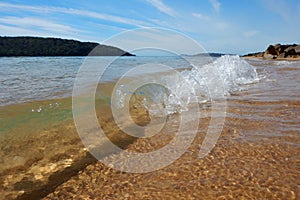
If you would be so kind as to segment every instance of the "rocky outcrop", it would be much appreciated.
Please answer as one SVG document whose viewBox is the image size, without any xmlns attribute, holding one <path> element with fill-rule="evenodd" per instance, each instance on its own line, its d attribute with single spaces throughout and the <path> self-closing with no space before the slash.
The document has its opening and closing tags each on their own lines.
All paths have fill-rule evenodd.
<svg viewBox="0 0 300 200">
<path fill-rule="evenodd" d="M 280 59 L 299 58 L 300 60 L 300 45 L 294 44 L 290 45 L 286 45 L 277 44 L 273 45 L 269 45 L 267 49 L 264 52 L 252 53 L 242 56 L 245 57 L 257 57 L 267 59 Z"/>
</svg>

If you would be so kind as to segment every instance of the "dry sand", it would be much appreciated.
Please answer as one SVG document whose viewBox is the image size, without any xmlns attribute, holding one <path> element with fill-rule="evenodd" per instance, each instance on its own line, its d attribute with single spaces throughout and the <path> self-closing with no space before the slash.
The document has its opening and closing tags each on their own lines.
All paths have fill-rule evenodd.
<svg viewBox="0 0 300 200">
<path fill-rule="evenodd" d="M 282 58 L 270 59 L 266 59 L 262 57 L 252 56 L 244 56 L 242 57 L 246 59 L 257 58 L 265 60 L 272 60 L 287 61 L 300 61 L 300 57 L 292 57 Z"/>
</svg>

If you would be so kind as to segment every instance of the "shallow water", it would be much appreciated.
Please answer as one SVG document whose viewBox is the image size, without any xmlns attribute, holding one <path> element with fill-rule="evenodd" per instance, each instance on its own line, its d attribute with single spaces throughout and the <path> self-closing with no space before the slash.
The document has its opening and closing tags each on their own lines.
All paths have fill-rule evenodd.
<svg viewBox="0 0 300 200">
<path fill-rule="evenodd" d="M 227 108 L 225 124 L 220 138 L 216 147 L 209 156 L 202 160 L 198 160 L 199 143 L 201 144 L 210 119 L 210 102 L 200 104 L 201 116 L 197 142 L 186 154 L 182 159 L 165 169 L 146 175 L 123 175 L 99 164 L 93 165 L 75 180 L 71 179 L 56 189 L 57 193 L 50 194 L 49 199 L 72 197 L 72 193 L 65 192 L 63 197 L 59 191 L 68 191 L 64 188 L 76 188 L 76 194 L 80 197 L 87 196 L 86 191 L 91 190 L 100 197 L 109 198 L 103 191 L 123 195 L 125 190 L 134 197 L 139 198 L 147 194 L 154 198 L 159 196 L 161 191 L 165 191 L 161 197 L 183 197 L 192 198 L 209 197 L 213 199 L 221 196 L 236 198 L 267 198 L 296 199 L 299 195 L 299 176 L 300 130 L 300 90 L 300 62 L 272 61 L 249 59 L 248 62 L 255 67 L 259 80 L 249 84 L 243 84 L 230 91 L 231 95 L 226 95 Z M 1 90 L 5 98 L 1 98 L 2 105 L 0 115 L 0 184 L 3 186 L 0 193 L 8 199 L 27 194 L 33 197 L 42 197 L 55 190 L 54 185 L 62 182 L 49 182 L 49 177 L 54 174 L 67 177 L 65 169 L 83 170 L 85 165 L 95 162 L 88 156 L 87 149 L 82 144 L 77 134 L 72 117 L 72 103 L 71 98 L 59 98 L 61 94 L 66 95 L 70 94 L 75 72 L 83 58 L 69 59 L 74 68 L 62 70 L 66 73 L 72 73 L 63 82 L 56 82 L 59 78 L 49 82 L 49 89 L 55 84 L 60 91 L 54 91 L 45 89 L 43 83 L 31 77 L 29 83 L 23 83 L 29 72 L 27 67 L 20 75 L 20 80 L 6 79 L 6 90 Z M 131 151 L 148 152 L 161 147 L 168 143 L 178 128 L 178 118 L 176 113 L 183 112 L 179 105 L 168 120 L 169 124 L 158 135 L 147 140 L 139 140 L 134 144 L 132 137 L 124 137 L 113 121 L 109 110 L 111 94 L 115 83 L 106 81 L 115 79 L 117 73 L 113 73 L 104 83 L 98 86 L 98 91 L 96 95 L 96 108 L 98 120 L 114 141 L 125 148 L 131 142 Z M 144 97 L 151 97 L 153 103 L 162 102 L 166 100 L 156 93 L 162 89 L 147 87 L 135 92 L 125 90 L 125 94 L 135 96 L 130 103 L 130 112 L 134 122 L 140 125 L 149 124 L 149 112 L 144 111 L 147 106 L 141 103 Z M 15 63 L 43 63 L 43 59 L 52 64 L 51 58 L 12 58 L 5 61 L 10 67 Z M 103 183 L 94 184 L 88 180 L 89 174 L 93 177 L 107 177 L 112 179 L 105 184 L 110 189 L 98 187 Z M 122 179 L 141 187 L 140 193 L 133 193 L 128 186 L 112 187 L 116 182 L 120 184 Z M 124 58 L 121 62 L 137 64 L 157 60 L 153 58 L 145 58 L 141 61 L 137 58 Z M 30 96 L 21 97 L 22 84 L 36 84 L 40 87 L 33 86 L 30 91 L 25 92 Z M 66 63 L 69 58 L 53 58 L 53 64 L 54 70 L 60 63 Z M 174 64 L 178 69 L 190 67 L 179 62 Z M 40 72 L 37 65 L 32 73 L 49 73 L 50 69 Z M 169 63 L 175 62 L 170 59 L 161 58 L 160 62 Z M 164 71 L 151 76 L 164 76 L 168 72 Z M 19 67 L 10 72 L 18 76 Z M 58 69 L 54 77 L 58 77 L 62 69 Z M 163 182 L 156 185 L 148 184 L 152 181 L 156 183 Z M 127 77 L 127 81 L 136 79 L 132 77 Z M 153 100 L 157 96 L 161 101 Z M 192 152 L 194 160 L 190 160 Z M 181 190 L 173 189 L 180 186 Z M 181 93 L 186 97 L 188 93 Z M 164 183 L 163 178 L 168 181 Z M 62 83 L 67 82 L 67 86 Z"/>
<path fill-rule="evenodd" d="M 66 97 L 71 95 L 75 77 L 77 72 L 86 59 L 86 57 L 0 57 L 0 106 L 20 103 L 32 101 Z M 114 60 L 107 68 L 102 77 L 101 82 L 111 81 L 123 75 L 127 71 L 138 65 L 142 65 L 148 63 L 159 63 L 171 66 L 176 69 L 189 67 L 181 57 L 176 57 L 173 56 L 169 57 L 125 57 L 117 58 L 97 57 L 89 58 L 89 60 L 96 60 L 100 62 L 105 62 L 105 60 Z M 93 71 L 89 71 L 89 76 L 94 76 Z M 99 65 L 94 65 L 94 72 L 98 66 Z M 154 72 L 153 70 L 149 69 L 149 72 Z"/>
<path fill-rule="evenodd" d="M 300 61 L 274 61 L 258 60 L 252 59 L 254 60 L 248 60 L 251 65 L 255 66 L 262 80 L 258 83 L 252 86 L 251 87 L 251 92 L 247 93 L 247 92 L 243 93 L 242 98 L 249 100 L 260 101 L 269 101 L 292 100 L 299 100 L 300 94 L 300 87 L 299 89 L 300 81 L 299 75 L 300 73 Z"/>
<path fill-rule="evenodd" d="M 244 137 L 250 140 L 262 140 L 277 143 L 281 142 L 291 144 L 299 147 L 300 119 L 299 115 L 300 109 L 299 103 L 300 103 L 300 61 L 263 61 L 253 59 L 255 60 L 249 60 L 249 63 L 256 67 L 257 70 L 261 77 L 261 81 L 247 88 L 247 90 L 237 93 L 228 97 L 229 107 L 232 107 L 227 114 L 227 117 L 236 119 L 253 121 L 257 123 L 257 128 L 250 130 L 245 128 Z M 295 138 L 294 142 L 279 139 L 283 138 L 287 139 L 288 137 Z"/>
</svg>

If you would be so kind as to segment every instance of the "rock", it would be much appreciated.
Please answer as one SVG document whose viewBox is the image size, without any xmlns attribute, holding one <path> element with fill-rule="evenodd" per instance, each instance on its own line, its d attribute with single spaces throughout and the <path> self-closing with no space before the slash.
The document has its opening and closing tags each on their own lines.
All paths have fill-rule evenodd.
<svg viewBox="0 0 300 200">
<path fill-rule="evenodd" d="M 263 55 L 263 58 L 268 59 L 272 59 L 278 57 L 271 54 L 265 52 Z"/>
<path fill-rule="evenodd" d="M 284 52 L 280 54 L 277 58 L 285 58 L 285 52 Z"/>
<path fill-rule="evenodd" d="M 284 52 L 285 52 L 287 56 L 291 57 L 295 57 L 300 56 L 300 45 L 296 45 L 298 46 L 291 46 L 285 49 Z"/>
<path fill-rule="evenodd" d="M 291 58 L 300 58 L 300 45 L 294 44 L 289 45 L 289 44 L 284 45 L 278 44 L 274 44 L 276 45 L 269 45 L 267 49 L 263 52 L 253 53 L 251 53 L 243 56 L 257 57 L 267 59 L 275 59 L 280 58 L 278 59 Z"/>
<path fill-rule="evenodd" d="M 298 47 L 294 45 L 292 45 L 284 49 L 284 52 L 288 52 L 292 50 L 296 51 L 294 50 Z"/>
<path fill-rule="evenodd" d="M 274 45 L 274 48 L 277 49 L 275 50 L 280 49 L 281 45 L 281 44 L 278 43 Z"/>
<path fill-rule="evenodd" d="M 278 50 L 279 47 L 278 44 L 276 45 L 277 49 L 274 47 L 276 46 L 270 45 L 265 52 L 265 54 L 269 54 L 277 57 L 279 55 Z M 265 58 L 265 55 L 264 56 Z"/>
<path fill-rule="evenodd" d="M 255 55 L 258 57 L 263 57 L 264 52 L 263 54 L 263 52 L 260 52 Z"/>
<path fill-rule="evenodd" d="M 300 50 L 300 45 L 298 45 L 294 48 L 296 52 L 299 56 Z"/>
</svg>

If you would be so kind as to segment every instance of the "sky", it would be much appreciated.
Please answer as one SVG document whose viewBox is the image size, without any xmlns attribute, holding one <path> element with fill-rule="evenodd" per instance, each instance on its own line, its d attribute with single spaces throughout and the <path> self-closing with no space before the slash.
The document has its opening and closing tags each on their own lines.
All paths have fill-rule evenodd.
<svg viewBox="0 0 300 200">
<path fill-rule="evenodd" d="M 125 31 L 155 27 L 171 30 L 184 35 L 199 43 L 207 52 L 242 54 L 264 50 L 269 44 L 284 43 L 300 43 L 300 0 L 240 0 L 236 1 L 228 0 L 125 0 L 47 0 L 40 1 L 34 0 L 10 0 L 8 1 L 0 1 L 0 36 L 30 36 L 55 37 L 102 43 L 108 39 Z M 181 47 L 183 51 L 188 51 L 188 46 L 179 41 L 174 46 Z M 144 38 L 135 38 L 139 40 Z"/>
</svg>

